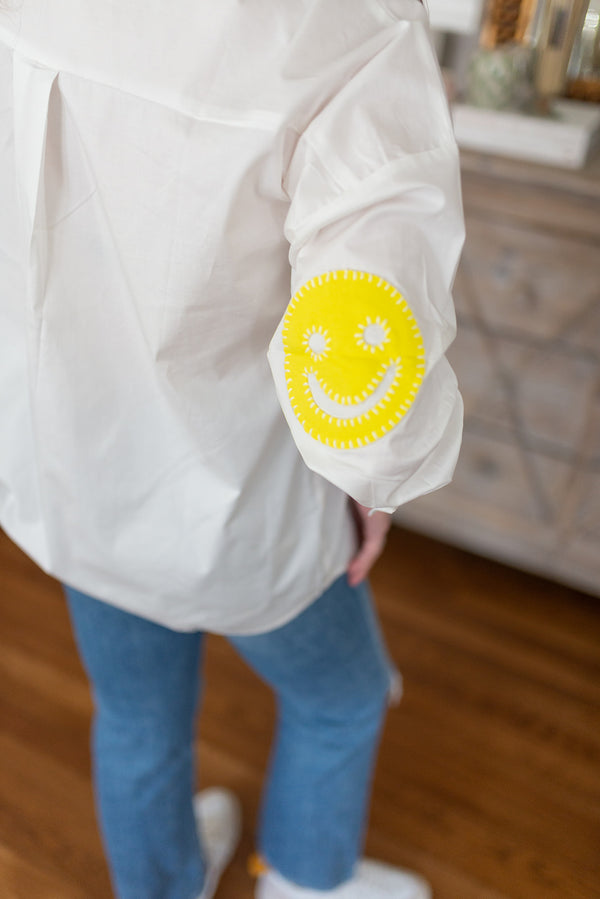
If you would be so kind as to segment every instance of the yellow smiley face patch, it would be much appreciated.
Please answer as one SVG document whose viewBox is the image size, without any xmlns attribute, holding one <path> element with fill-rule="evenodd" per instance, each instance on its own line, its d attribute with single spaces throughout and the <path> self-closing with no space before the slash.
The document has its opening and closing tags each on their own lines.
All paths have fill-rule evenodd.
<svg viewBox="0 0 600 899">
<path fill-rule="evenodd" d="M 395 427 L 414 402 L 425 373 L 425 352 L 419 327 L 403 296 L 385 280 L 373 274 L 349 270 L 325 273 L 306 283 L 292 298 L 283 321 L 283 341 L 286 383 L 293 411 L 306 432 L 319 442 L 335 448 L 352 449 L 374 442 Z"/>
</svg>

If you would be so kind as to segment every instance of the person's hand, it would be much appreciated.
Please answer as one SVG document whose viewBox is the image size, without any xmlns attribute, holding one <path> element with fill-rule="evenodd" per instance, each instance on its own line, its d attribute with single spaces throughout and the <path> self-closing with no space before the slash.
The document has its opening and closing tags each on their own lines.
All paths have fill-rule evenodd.
<svg viewBox="0 0 600 899">
<path fill-rule="evenodd" d="M 391 514 L 379 511 L 375 511 L 370 514 L 370 510 L 352 499 L 351 501 L 357 524 L 359 536 L 359 547 L 356 554 L 349 564 L 347 575 L 349 584 L 354 587 L 366 578 L 372 566 L 383 550 L 392 519 Z"/>
</svg>

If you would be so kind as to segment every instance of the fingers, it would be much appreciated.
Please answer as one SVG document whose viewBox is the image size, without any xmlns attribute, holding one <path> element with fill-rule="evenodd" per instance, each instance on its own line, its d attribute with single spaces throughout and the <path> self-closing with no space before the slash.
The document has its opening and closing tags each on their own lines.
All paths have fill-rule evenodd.
<svg viewBox="0 0 600 899">
<path fill-rule="evenodd" d="M 355 586 L 365 579 L 374 563 L 384 549 L 386 537 L 391 523 L 391 516 L 386 513 L 376 511 L 370 514 L 368 509 L 355 503 L 359 527 L 360 541 L 359 549 L 349 565 L 348 570 L 348 580 L 351 586 Z"/>
<path fill-rule="evenodd" d="M 351 586 L 356 586 L 366 578 L 372 566 L 381 553 L 384 545 L 383 539 L 381 542 L 371 541 L 373 542 L 363 544 L 356 556 L 352 559 L 348 568 L 348 580 Z"/>
</svg>

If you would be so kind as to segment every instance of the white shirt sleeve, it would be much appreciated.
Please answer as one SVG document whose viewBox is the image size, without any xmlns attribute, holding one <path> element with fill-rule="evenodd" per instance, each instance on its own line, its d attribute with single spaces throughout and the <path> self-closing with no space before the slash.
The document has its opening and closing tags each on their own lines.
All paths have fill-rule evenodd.
<svg viewBox="0 0 600 899">
<path fill-rule="evenodd" d="M 455 377 L 444 355 L 456 331 L 451 289 L 464 238 L 458 154 L 440 72 L 429 35 L 426 12 L 416 0 L 392 0 L 387 5 L 390 18 L 374 54 L 339 88 L 299 136 L 284 183 L 291 201 L 285 229 L 290 245 L 293 297 L 271 342 L 269 357 L 279 400 L 300 453 L 308 466 L 366 506 L 392 510 L 408 500 L 441 487 L 452 478 L 462 434 L 462 404 Z"/>
</svg>

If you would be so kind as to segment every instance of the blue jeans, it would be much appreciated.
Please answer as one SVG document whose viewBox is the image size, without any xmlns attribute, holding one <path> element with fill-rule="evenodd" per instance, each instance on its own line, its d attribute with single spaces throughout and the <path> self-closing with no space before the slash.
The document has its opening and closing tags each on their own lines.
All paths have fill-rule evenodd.
<svg viewBox="0 0 600 899">
<path fill-rule="evenodd" d="M 289 880 L 312 889 L 330 890 L 349 878 L 362 848 L 374 758 L 387 703 L 391 671 L 366 584 L 352 589 L 343 575 L 313 604 L 287 625 L 260 635 L 228 638 L 244 659 L 274 689 L 278 704 L 278 725 L 262 803 L 258 848 L 267 862 Z M 194 773 L 193 740 L 203 634 L 175 632 L 94 599 L 67 587 L 66 593 L 81 657 L 91 680 L 96 709 L 93 730 L 94 777 L 99 818 L 115 891 L 119 899 L 197 899 L 203 888 L 204 864 L 192 808 Z"/>
</svg>

